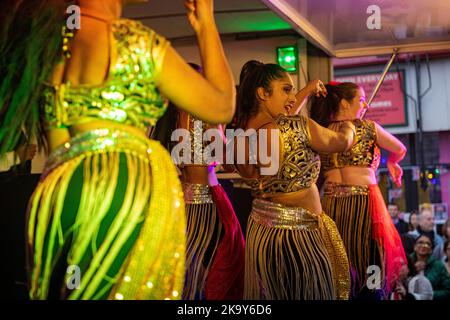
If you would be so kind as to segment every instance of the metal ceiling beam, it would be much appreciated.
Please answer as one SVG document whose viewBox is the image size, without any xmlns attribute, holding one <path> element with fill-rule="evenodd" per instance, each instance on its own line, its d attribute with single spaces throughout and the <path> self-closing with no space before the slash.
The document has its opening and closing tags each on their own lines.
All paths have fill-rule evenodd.
<svg viewBox="0 0 450 320">
<path fill-rule="evenodd" d="M 394 48 L 398 48 L 398 53 L 425 53 L 441 51 L 446 51 L 450 50 L 450 41 L 443 41 L 441 42 L 434 42 L 422 43 L 408 44 L 400 45 L 396 44 L 385 46 L 363 47 L 359 48 L 343 49 L 337 49 L 334 51 L 336 58 L 345 58 L 367 56 L 386 55 L 391 54 Z"/>
<path fill-rule="evenodd" d="M 291 6 L 286 2 L 282 0 L 261 0 L 265 4 L 287 22 L 301 35 L 311 43 L 318 47 L 331 56 L 335 55 L 333 46 L 323 34 L 312 24 L 308 20 L 302 16 Z"/>
<path fill-rule="evenodd" d="M 394 43 L 390 45 L 379 46 L 361 45 L 361 47 L 345 49 L 337 47 L 312 24 L 285 0 L 261 0 L 266 5 L 292 26 L 293 29 L 300 34 L 311 43 L 324 51 L 329 55 L 339 58 L 344 58 L 379 55 L 389 55 L 393 52 L 394 48 L 398 48 L 399 53 L 428 53 L 440 51 L 450 51 L 450 41 L 420 42 L 412 44 L 402 44 Z"/>
</svg>

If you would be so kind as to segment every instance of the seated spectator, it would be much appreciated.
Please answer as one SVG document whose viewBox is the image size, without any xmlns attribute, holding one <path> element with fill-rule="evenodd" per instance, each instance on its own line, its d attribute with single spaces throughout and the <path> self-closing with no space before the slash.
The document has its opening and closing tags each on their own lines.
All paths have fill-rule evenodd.
<svg viewBox="0 0 450 320">
<path fill-rule="evenodd" d="M 411 257 L 415 270 L 418 274 L 423 274 L 431 283 L 433 290 L 433 299 L 436 300 L 450 299 L 450 277 L 442 261 L 436 259 L 432 256 L 433 248 L 433 240 L 428 236 L 423 234 L 416 238 L 414 252 Z"/>
<path fill-rule="evenodd" d="M 432 254 L 435 259 L 441 260 L 443 256 L 443 241 L 442 237 L 437 234 L 435 230 L 435 224 L 434 215 L 432 209 L 431 204 L 427 205 L 423 205 L 420 212 L 418 216 L 418 220 L 419 224 L 416 230 L 408 233 L 414 237 L 416 240 L 419 236 L 424 235 L 428 236 L 432 241 L 434 249 Z"/>
<path fill-rule="evenodd" d="M 404 220 L 399 217 L 399 209 L 397 204 L 392 203 L 388 205 L 388 210 L 395 226 L 399 234 L 400 235 L 401 235 L 408 232 L 409 228 L 408 224 Z"/>
</svg>

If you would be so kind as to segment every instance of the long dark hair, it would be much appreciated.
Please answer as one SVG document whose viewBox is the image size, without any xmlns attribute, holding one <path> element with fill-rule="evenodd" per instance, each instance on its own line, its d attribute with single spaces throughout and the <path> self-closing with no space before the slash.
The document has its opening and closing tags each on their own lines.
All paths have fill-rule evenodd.
<svg viewBox="0 0 450 320">
<path fill-rule="evenodd" d="M 412 277 L 418 274 L 417 273 L 417 272 L 412 259 L 411 256 L 407 255 L 406 254 L 406 259 L 407 259 L 406 263 L 409 270 L 408 277 Z"/>
<path fill-rule="evenodd" d="M 359 86 L 354 83 L 350 82 L 343 82 L 345 83 L 333 84 L 334 85 L 329 84 L 325 85 L 328 93 L 326 97 L 321 97 L 311 96 L 308 101 L 308 109 L 310 117 L 319 124 L 325 127 L 329 127 L 328 126 L 338 111 L 341 100 L 343 99 L 350 101 L 355 97 Z"/>
<path fill-rule="evenodd" d="M 2 0 L 0 27 L 0 116 L 1 120 L 0 131 L 0 156 L 12 150 L 17 146 L 21 133 L 25 129 L 27 137 L 36 136 L 40 147 L 45 144 L 39 108 L 45 81 L 48 79 L 56 63 L 61 57 L 62 38 L 61 33 L 62 27 L 65 23 L 65 13 L 67 6 L 77 1 L 60 0 L 18 1 Z"/>
<path fill-rule="evenodd" d="M 412 216 L 415 215 L 416 215 L 416 218 L 418 218 L 418 214 L 417 210 L 413 210 L 413 212 L 412 210 L 409 216 L 408 225 L 409 227 L 409 231 L 414 231 L 415 229 L 413 225 L 412 224 Z"/>
<path fill-rule="evenodd" d="M 271 81 L 283 78 L 287 71 L 277 64 L 265 64 L 255 60 L 251 60 L 246 62 L 242 68 L 240 75 L 240 82 L 237 89 L 237 96 L 236 111 L 232 125 L 233 128 L 244 128 L 251 117 L 257 114 L 259 105 L 257 94 L 257 88 L 261 87 L 270 93 L 272 92 Z"/>
</svg>

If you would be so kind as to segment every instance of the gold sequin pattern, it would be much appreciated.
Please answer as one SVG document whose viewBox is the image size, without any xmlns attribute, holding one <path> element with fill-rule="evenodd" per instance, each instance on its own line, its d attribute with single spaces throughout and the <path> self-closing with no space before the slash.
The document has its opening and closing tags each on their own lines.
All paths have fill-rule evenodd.
<svg viewBox="0 0 450 320">
<path fill-rule="evenodd" d="M 148 162 L 148 154 L 150 151 L 148 144 L 149 140 L 144 137 L 137 136 L 127 131 L 107 128 L 100 128 L 77 135 L 67 142 L 55 149 L 49 156 L 43 174 L 43 178 L 56 167 L 60 166 L 63 163 L 81 154 L 115 151 L 128 153 L 140 158 L 144 161 Z"/>
<path fill-rule="evenodd" d="M 52 247 L 49 246 L 47 257 L 43 263 L 44 238 L 50 230 L 60 230 L 61 215 L 67 189 L 73 174 L 80 164 L 84 161 L 84 171 L 82 193 L 86 195 L 81 198 L 77 222 L 79 230 L 72 241 L 72 247 L 68 260 L 68 265 L 77 265 L 96 233 L 97 222 L 106 213 L 117 184 L 123 182 L 118 180 L 119 154 L 124 153 L 127 160 L 128 179 L 122 208 L 116 217 L 112 226 L 108 231 L 108 236 L 97 250 L 89 267 L 83 274 L 79 290 L 73 290 L 68 299 L 97 299 L 100 282 L 104 279 L 107 270 L 132 231 L 138 223 L 144 221 L 138 237 L 117 277 L 109 280 L 113 287 L 109 298 L 122 300 L 131 299 L 179 299 L 184 282 L 185 240 L 186 225 L 182 190 L 175 168 L 167 151 L 157 142 L 123 131 L 105 128 L 79 134 L 55 150 L 49 157 L 46 170 L 30 202 L 28 229 L 28 243 L 34 252 L 31 297 L 35 299 L 46 299 L 52 268 Z M 99 163 L 109 168 L 108 176 L 100 179 L 99 175 L 104 174 L 95 170 Z M 51 243 L 57 242 L 62 245 L 63 238 L 57 237 Z M 166 181 L 172 182 L 168 189 Z M 96 183 L 99 179 L 105 183 Z"/>
<path fill-rule="evenodd" d="M 52 86 L 46 86 L 44 93 L 44 101 L 43 110 L 46 124 L 50 127 L 68 127 L 72 125 L 96 119 L 108 120 L 137 127 L 144 130 L 148 126 L 153 126 L 166 110 L 167 101 L 161 97 L 155 83 L 155 75 L 161 72 L 164 55 L 168 46 L 169 42 L 141 23 L 133 20 L 122 19 L 112 22 L 111 27 L 114 40 L 113 49 L 116 53 L 117 59 L 110 68 L 107 80 L 101 85 L 96 86 L 86 85 L 72 86 L 68 83 Z"/>
<path fill-rule="evenodd" d="M 214 203 L 214 201 L 210 189 L 208 185 L 200 184 L 186 183 L 182 183 L 182 187 L 184 195 L 185 203 L 188 204 L 199 204 Z"/>
<path fill-rule="evenodd" d="M 269 227 L 293 230 L 315 230 L 319 227 L 318 216 L 301 207 L 286 207 L 281 204 L 259 199 L 254 199 L 253 202 L 251 215 L 254 221 L 265 226 Z"/>
<path fill-rule="evenodd" d="M 350 150 L 339 153 L 333 153 L 329 154 L 325 153 L 321 153 L 320 155 L 322 163 L 322 170 L 326 172 L 333 169 L 350 166 L 369 167 L 376 171 L 380 163 L 380 151 L 376 143 L 376 127 L 374 122 L 370 120 L 362 120 L 356 119 L 351 122 L 355 125 L 356 132 L 355 141 Z M 339 126 L 333 126 L 334 122 L 329 128 L 334 128 Z"/>
<path fill-rule="evenodd" d="M 154 183 L 152 188 L 148 214 L 143 225 L 137 242 L 129 256 L 128 262 L 121 270 L 121 276 L 110 294 L 110 299 L 127 300 L 133 299 L 140 300 L 156 299 L 161 300 L 169 300 L 180 299 L 184 283 L 186 240 L 185 236 L 186 228 L 185 210 L 182 191 L 175 168 L 167 151 L 157 142 L 149 140 L 151 150 L 149 159 Z M 170 181 L 170 188 L 164 182 Z"/>
<path fill-rule="evenodd" d="M 324 196 L 337 197 L 345 197 L 355 195 L 369 195 L 369 187 L 366 185 L 351 185 L 339 183 L 331 182 L 327 182 L 325 183 L 324 192 Z"/>
<path fill-rule="evenodd" d="M 325 244 L 330 258 L 335 286 L 336 296 L 337 300 L 347 300 L 349 299 L 351 283 L 350 276 L 349 263 L 344 244 L 336 225 L 332 219 L 323 213 L 321 216 L 322 220 L 322 232 Z"/>
<path fill-rule="evenodd" d="M 204 132 L 209 129 L 209 125 L 205 122 L 200 120 L 189 114 L 187 116 L 187 128 L 189 132 L 191 159 L 195 165 L 201 165 L 208 166 L 209 164 L 203 156 L 203 152 L 210 142 L 203 138 Z M 192 163 L 182 163 L 178 166 L 182 168 L 184 165 L 189 165 Z M 181 158 L 183 157 L 183 148 L 180 152 Z"/>
<path fill-rule="evenodd" d="M 288 193 L 308 188 L 317 181 L 320 170 L 320 156 L 310 148 L 310 135 L 307 118 L 303 116 L 290 116 L 280 115 L 275 120 L 280 132 L 281 145 L 280 146 L 282 152 L 279 169 L 276 175 L 270 176 L 262 176 L 257 179 L 248 179 L 244 181 L 253 189 L 253 195 L 258 196 L 265 194 Z"/>
</svg>

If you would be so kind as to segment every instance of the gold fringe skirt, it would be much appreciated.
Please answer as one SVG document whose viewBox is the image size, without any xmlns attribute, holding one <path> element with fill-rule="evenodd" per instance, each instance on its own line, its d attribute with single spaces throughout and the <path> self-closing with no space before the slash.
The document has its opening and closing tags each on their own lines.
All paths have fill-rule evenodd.
<svg viewBox="0 0 450 320">
<path fill-rule="evenodd" d="M 157 142 L 123 131 L 107 129 L 98 129 L 78 135 L 52 153 L 40 181 L 29 202 L 27 243 L 30 284 L 30 298 L 35 299 L 47 299 L 51 287 L 55 285 L 58 299 L 180 299 L 182 290 L 184 275 L 185 230 L 186 226 L 182 191 L 175 168 L 167 151 Z"/>
<path fill-rule="evenodd" d="M 184 183 L 182 184 L 186 206 L 187 230 L 186 265 L 186 279 L 184 288 L 182 298 L 188 300 L 194 300 L 205 299 L 205 288 L 208 274 L 214 258 L 215 253 L 219 244 L 222 231 L 222 225 L 219 220 L 216 205 L 214 201 L 208 185 Z"/>
<path fill-rule="evenodd" d="M 335 221 L 345 245 L 352 272 L 352 297 L 357 297 L 363 288 L 367 287 L 366 284 L 369 276 L 368 267 L 372 265 L 381 266 L 381 275 L 385 275 L 384 268 L 384 252 L 382 244 L 373 239 L 372 232 L 372 218 L 370 210 L 370 194 L 368 186 L 360 185 L 350 185 L 326 182 L 324 190 L 324 195 L 322 199 L 322 205 L 325 212 Z"/>
<path fill-rule="evenodd" d="M 350 284 L 350 278 L 346 253 L 341 239 L 333 221 L 323 214 L 316 215 L 301 207 L 286 207 L 280 204 L 255 198 L 248 224 L 246 241 L 244 299 L 260 299 L 279 300 L 284 299 L 319 300 L 348 299 Z"/>
</svg>

